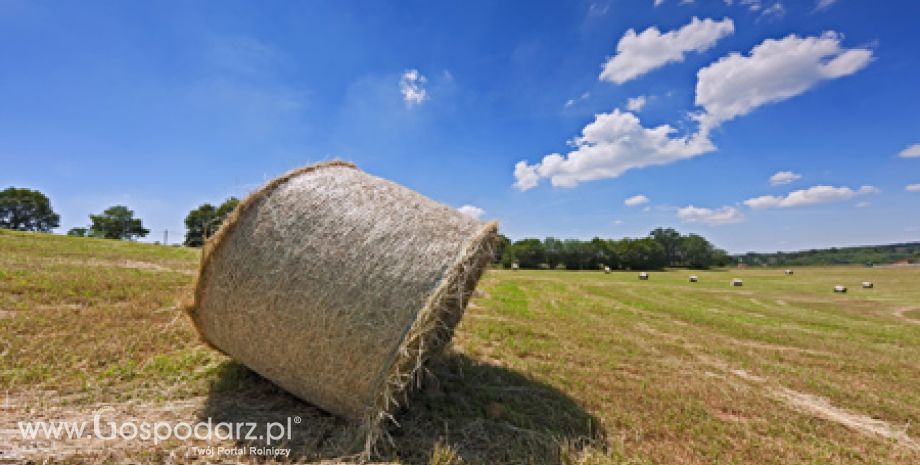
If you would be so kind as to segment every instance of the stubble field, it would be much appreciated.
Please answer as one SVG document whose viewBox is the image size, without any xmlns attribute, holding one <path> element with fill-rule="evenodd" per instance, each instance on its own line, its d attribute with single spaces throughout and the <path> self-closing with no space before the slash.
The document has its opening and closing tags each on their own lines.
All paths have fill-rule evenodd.
<svg viewBox="0 0 920 465">
<path fill-rule="evenodd" d="M 782 269 L 719 270 L 696 272 L 701 281 L 689 284 L 687 270 L 651 272 L 650 281 L 639 281 L 633 272 L 489 271 L 484 277 L 448 353 L 438 358 L 390 432 L 393 442 L 382 446 L 377 460 L 406 463 L 616 463 L 661 464 L 920 463 L 920 268 L 797 268 L 794 276 L 784 276 Z M 170 440 L 159 444 L 88 437 L 60 440 L 22 438 L 19 421 L 88 421 L 104 406 L 106 418 L 123 421 L 274 421 L 293 416 L 303 419 L 283 445 L 292 451 L 280 461 L 303 462 L 333 459 L 350 425 L 290 397 L 243 367 L 204 347 L 175 305 L 192 287 L 199 251 L 192 249 L 0 231 L 0 458 L 3 462 L 164 462 L 261 461 L 258 457 L 202 456 L 192 447 L 260 445 L 258 440 L 223 443 Z M 848 285 L 847 294 L 833 294 L 834 284 Z M 742 288 L 728 286 L 735 277 L 745 280 Z M 873 281 L 875 289 L 861 289 L 863 280 Z"/>
</svg>

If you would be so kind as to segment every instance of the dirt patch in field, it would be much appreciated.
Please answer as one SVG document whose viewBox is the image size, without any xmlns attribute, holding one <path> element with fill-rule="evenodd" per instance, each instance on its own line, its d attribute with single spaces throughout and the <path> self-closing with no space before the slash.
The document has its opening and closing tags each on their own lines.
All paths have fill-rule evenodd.
<svg viewBox="0 0 920 465">
<path fill-rule="evenodd" d="M 910 450 L 920 452 L 920 442 L 906 434 L 909 425 L 898 427 L 888 422 L 859 413 L 836 407 L 825 398 L 797 391 L 781 386 L 772 385 L 769 379 L 751 373 L 747 370 L 729 367 L 724 361 L 703 356 L 699 359 L 705 364 L 731 374 L 740 379 L 764 388 L 768 394 L 797 411 L 841 425 L 847 428 L 865 435 L 878 437 L 891 440 L 898 445 Z"/>
<path fill-rule="evenodd" d="M 901 307 L 903 308 L 898 308 L 893 311 L 893 315 L 899 319 L 915 324 L 920 324 L 920 308 L 914 307 Z"/>
<path fill-rule="evenodd" d="M 827 399 L 784 388 L 780 388 L 773 391 L 774 395 L 799 410 L 842 425 L 865 434 L 878 436 L 895 441 L 898 445 L 920 452 L 920 443 L 906 434 L 907 426 L 899 428 L 887 422 L 832 406 Z"/>
<path fill-rule="evenodd" d="M 133 260 L 105 260 L 93 258 L 84 260 L 65 258 L 54 258 L 43 260 L 51 263 L 69 265 L 91 267 L 102 267 L 132 269 L 147 271 L 176 273 L 188 275 L 195 275 L 195 268 L 177 268 L 166 266 L 156 263 Z"/>
</svg>

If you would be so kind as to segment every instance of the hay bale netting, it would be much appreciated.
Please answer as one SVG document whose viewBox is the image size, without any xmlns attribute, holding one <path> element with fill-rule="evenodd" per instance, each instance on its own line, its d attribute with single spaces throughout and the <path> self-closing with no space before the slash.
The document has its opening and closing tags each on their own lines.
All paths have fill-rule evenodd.
<svg viewBox="0 0 920 465">
<path fill-rule="evenodd" d="M 743 286 L 743 280 L 738 278 L 734 278 L 731 282 L 731 286 L 735 287 L 739 287 Z"/>
<path fill-rule="evenodd" d="M 874 288 L 874 284 L 872 282 L 868 281 L 864 281 L 863 283 L 862 281 L 862 287 L 865 289 L 870 289 Z"/>
<path fill-rule="evenodd" d="M 648 280 L 649 278 L 649 276 L 647 272 L 640 272 L 638 276 L 638 279 L 641 280 Z"/>
<path fill-rule="evenodd" d="M 847 288 L 845 286 L 841 285 L 835 285 L 834 288 L 834 292 L 837 293 L 845 293 L 847 292 Z"/>
<path fill-rule="evenodd" d="M 363 424 L 364 453 L 369 452 L 381 434 L 380 422 L 393 411 L 426 359 L 449 341 L 480 275 L 489 263 L 497 233 L 497 223 L 483 223 L 399 185 L 365 173 L 346 162 L 328 162 L 297 169 L 274 180 L 244 200 L 204 248 L 194 298 L 185 308 L 205 341 L 296 396 L 323 409 Z"/>
</svg>

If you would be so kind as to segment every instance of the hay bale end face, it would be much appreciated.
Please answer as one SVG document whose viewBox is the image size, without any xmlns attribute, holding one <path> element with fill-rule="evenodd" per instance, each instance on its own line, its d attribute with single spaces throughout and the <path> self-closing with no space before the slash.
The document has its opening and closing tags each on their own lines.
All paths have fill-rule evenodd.
<svg viewBox="0 0 920 465">
<path fill-rule="evenodd" d="M 610 267 L 605 265 L 603 270 L 605 274 L 609 274 L 611 271 Z"/>
<path fill-rule="evenodd" d="M 360 422 L 365 426 L 365 452 L 369 451 L 380 435 L 380 422 L 394 410 L 428 356 L 448 342 L 478 280 L 491 258 L 498 225 L 483 223 L 399 185 L 364 173 L 347 162 L 329 162 L 298 169 L 275 179 L 243 201 L 203 250 L 195 294 L 185 308 L 203 340 L 296 396 L 334 414 Z"/>
</svg>

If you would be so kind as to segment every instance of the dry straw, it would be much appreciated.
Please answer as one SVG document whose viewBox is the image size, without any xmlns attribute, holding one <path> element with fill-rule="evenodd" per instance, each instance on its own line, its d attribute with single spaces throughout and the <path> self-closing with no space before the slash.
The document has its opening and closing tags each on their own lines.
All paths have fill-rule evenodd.
<svg viewBox="0 0 920 465">
<path fill-rule="evenodd" d="M 333 161 L 296 169 L 272 181 L 245 199 L 204 247 L 194 297 L 185 308 L 204 341 L 297 396 L 332 413 L 361 422 L 365 453 L 370 452 L 382 434 L 381 423 L 404 401 L 407 388 L 416 380 L 426 359 L 448 343 L 480 276 L 491 259 L 498 224 L 482 223 L 404 187 L 364 173 L 348 162 Z"/>
</svg>

